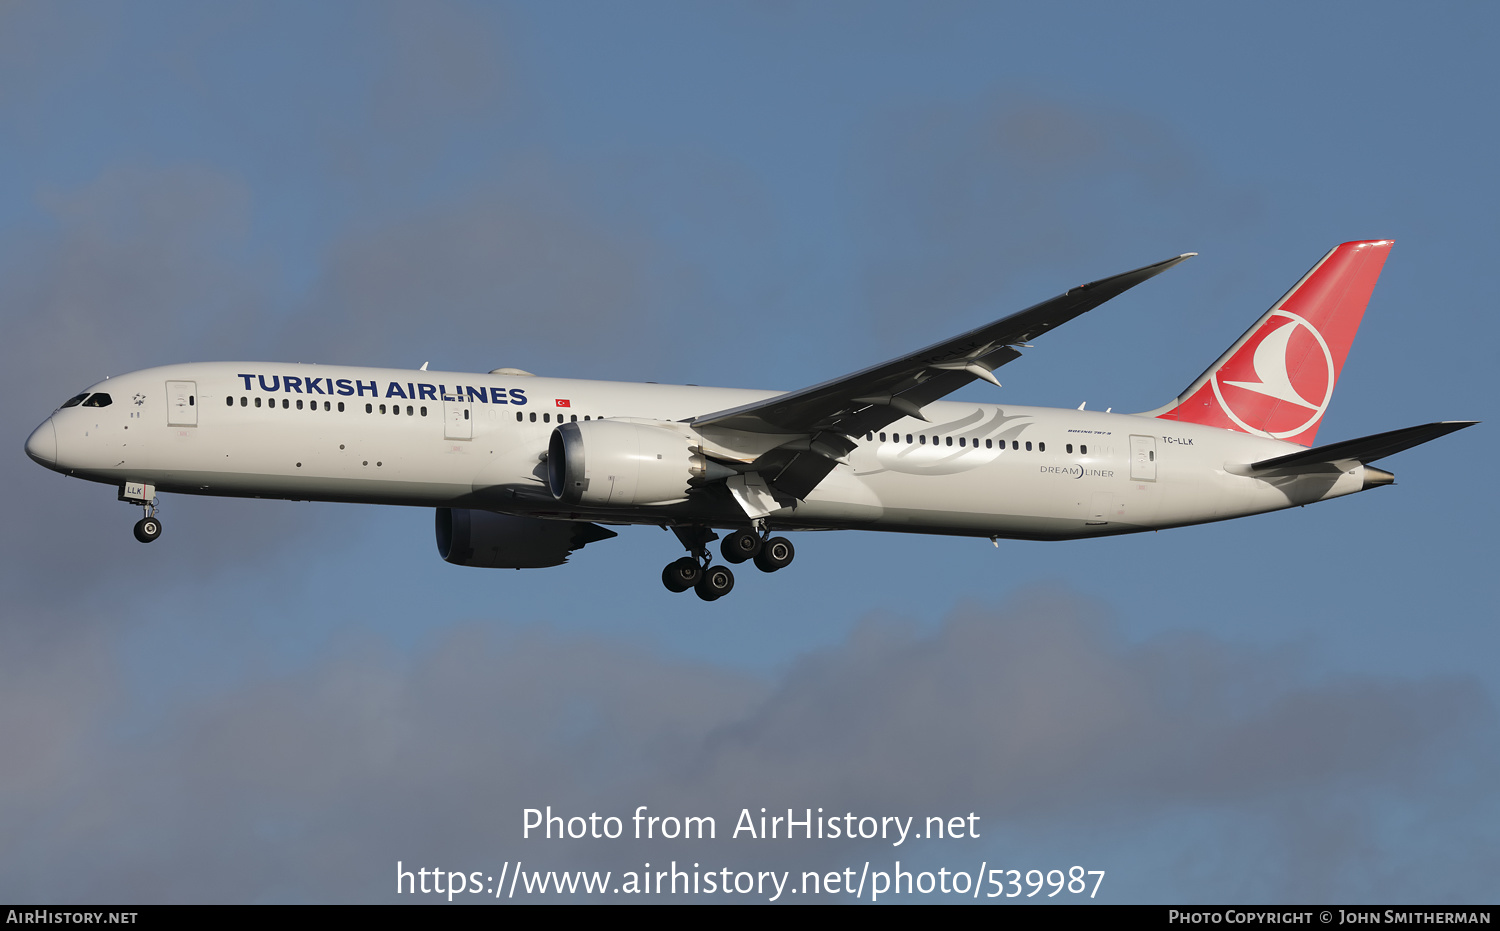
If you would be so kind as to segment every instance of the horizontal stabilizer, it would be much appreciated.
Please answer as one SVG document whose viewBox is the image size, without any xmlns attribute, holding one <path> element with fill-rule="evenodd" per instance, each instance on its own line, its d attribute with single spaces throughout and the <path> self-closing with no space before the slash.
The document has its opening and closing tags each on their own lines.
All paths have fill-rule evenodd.
<svg viewBox="0 0 1500 931">
<path fill-rule="evenodd" d="M 1358 464 L 1366 464 L 1422 444 L 1477 423 L 1473 421 L 1452 421 L 1420 425 L 1341 442 L 1229 469 L 1233 473 L 1259 477 L 1319 472 L 1344 471 Z"/>
</svg>

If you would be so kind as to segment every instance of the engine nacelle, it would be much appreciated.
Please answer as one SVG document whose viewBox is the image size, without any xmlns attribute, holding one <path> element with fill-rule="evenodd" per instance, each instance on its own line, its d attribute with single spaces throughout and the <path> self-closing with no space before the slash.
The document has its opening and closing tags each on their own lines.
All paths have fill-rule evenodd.
<svg viewBox="0 0 1500 931">
<path fill-rule="evenodd" d="M 547 467 L 550 490 L 555 498 L 566 503 L 599 506 L 638 506 L 670 504 L 686 500 L 690 479 L 703 477 L 707 460 L 691 446 L 691 438 L 672 425 L 608 420 L 563 423 L 554 430 L 549 444 Z"/>
<path fill-rule="evenodd" d="M 540 568 L 564 564 L 571 552 L 589 543 L 614 537 L 616 533 L 593 523 L 580 521 L 549 520 L 508 515 L 481 510 L 438 508 L 436 512 L 436 535 L 439 554 L 444 560 L 455 565 L 492 568 Z"/>
</svg>

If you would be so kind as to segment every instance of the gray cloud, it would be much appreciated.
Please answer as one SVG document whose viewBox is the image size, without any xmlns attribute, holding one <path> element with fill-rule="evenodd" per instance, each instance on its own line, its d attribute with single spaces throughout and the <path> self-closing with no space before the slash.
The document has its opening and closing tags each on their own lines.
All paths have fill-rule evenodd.
<svg viewBox="0 0 1500 931">
<path fill-rule="evenodd" d="M 520 809 L 550 804 L 565 812 L 714 814 L 725 837 L 741 807 L 812 807 L 882 814 L 980 813 L 988 837 L 1086 831 L 1089 843 L 1128 848 L 1142 821 L 1196 812 L 1256 841 L 1239 851 L 1213 848 L 1214 868 L 1185 840 L 1197 897 L 1246 895 L 1245 870 L 1264 880 L 1247 893 L 1285 901 L 1462 898 L 1464 886 L 1432 883 L 1455 863 L 1394 845 L 1382 815 L 1396 797 L 1434 818 L 1423 833 L 1462 836 L 1487 783 L 1454 775 L 1494 773 L 1493 708 L 1479 685 L 1467 680 L 1361 678 L 1305 682 L 1293 656 L 1246 652 L 1201 635 L 1128 645 L 1090 607 L 1040 592 L 1010 609 L 962 608 L 930 635 L 871 619 L 833 649 L 810 655 L 770 682 L 660 657 L 605 641 L 459 630 L 411 658 L 350 636 L 316 667 L 269 681 L 253 681 L 118 738 L 128 694 L 86 651 L 28 654 L 34 675 L 8 676 L 7 707 L 39 710 L 0 719 L 6 746 L 33 746 L 45 731 L 50 750 L 0 762 L 0 785 L 19 787 L 0 808 L 0 866 L 19 898 L 84 901 L 365 900 L 392 897 L 394 862 L 482 871 L 519 858 L 545 869 L 627 869 L 673 857 L 745 867 L 816 868 L 870 852 L 851 845 L 521 841 Z M 1258 863 L 1302 863 L 1314 850 L 1323 861 L 1317 870 L 1265 870 Z M 1495 866 L 1476 859 L 1463 875 Z M 932 856 L 915 843 L 903 857 Z"/>
</svg>

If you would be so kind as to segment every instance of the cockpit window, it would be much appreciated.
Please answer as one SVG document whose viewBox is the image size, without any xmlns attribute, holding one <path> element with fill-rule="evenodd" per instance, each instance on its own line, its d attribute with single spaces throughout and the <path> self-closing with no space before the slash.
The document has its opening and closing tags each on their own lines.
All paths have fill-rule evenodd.
<svg viewBox="0 0 1500 931">
<path fill-rule="evenodd" d="M 62 404 L 60 408 L 70 408 L 78 405 L 88 396 L 87 392 L 76 395 Z"/>
<path fill-rule="evenodd" d="M 101 392 L 90 395 L 82 406 L 100 408 L 109 406 L 112 402 L 110 395 L 106 393 Z"/>
</svg>

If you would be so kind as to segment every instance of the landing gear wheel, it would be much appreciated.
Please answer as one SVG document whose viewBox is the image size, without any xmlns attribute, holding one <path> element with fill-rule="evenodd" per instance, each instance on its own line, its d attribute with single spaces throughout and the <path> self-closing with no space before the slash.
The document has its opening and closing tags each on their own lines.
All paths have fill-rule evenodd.
<svg viewBox="0 0 1500 931">
<path fill-rule="evenodd" d="M 693 587 L 699 582 L 702 576 L 702 572 L 697 561 L 691 557 L 683 557 L 665 566 L 662 575 L 662 580 L 665 587 L 670 591 L 677 593 L 684 592 Z"/>
<path fill-rule="evenodd" d="M 734 585 L 734 578 L 732 573 L 726 566 L 711 566 L 704 570 L 695 587 L 697 595 L 705 601 L 713 601 L 726 595 L 731 591 Z"/>
<path fill-rule="evenodd" d="M 738 564 L 756 557 L 761 550 L 763 545 L 761 537 L 751 530 L 739 530 L 727 536 L 721 546 L 721 553 L 726 561 L 733 564 Z"/>
<path fill-rule="evenodd" d="M 764 572 L 773 572 L 785 567 L 792 562 L 795 554 L 794 548 L 790 541 L 783 537 L 772 537 L 764 542 L 762 549 L 754 558 L 756 566 Z"/>
<path fill-rule="evenodd" d="M 154 541 L 160 536 L 162 527 L 158 519 L 152 516 L 143 518 L 134 525 L 134 536 L 140 543 L 149 543 Z"/>
</svg>

